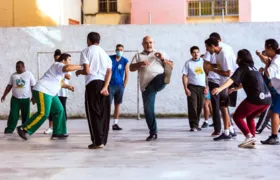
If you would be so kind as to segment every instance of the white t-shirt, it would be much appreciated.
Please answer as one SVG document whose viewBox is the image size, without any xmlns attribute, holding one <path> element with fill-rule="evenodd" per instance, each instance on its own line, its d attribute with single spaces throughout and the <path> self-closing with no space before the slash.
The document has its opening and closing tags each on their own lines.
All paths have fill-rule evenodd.
<svg viewBox="0 0 280 180">
<path fill-rule="evenodd" d="M 270 65 L 268 69 L 269 77 L 271 79 L 271 83 L 273 87 L 274 87 L 278 94 L 280 94 L 280 55 L 276 55 L 272 60 Z"/>
<path fill-rule="evenodd" d="M 133 58 L 131 62 L 131 64 L 134 64 L 145 60 L 149 61 L 150 65 L 141 67 L 138 71 L 139 75 L 140 83 L 140 87 L 141 91 L 144 91 L 145 89 L 152 80 L 159 74 L 165 73 L 164 72 L 164 70 L 162 61 L 155 56 L 155 53 L 159 51 L 154 51 L 148 54 L 144 53 L 146 52 L 137 53 Z M 170 60 L 170 58 L 166 53 L 162 52 L 161 52 L 164 58 L 168 60 Z"/>
<path fill-rule="evenodd" d="M 229 71 L 230 69 L 230 75 L 231 77 L 237 68 L 238 67 L 236 63 L 236 56 L 233 50 L 229 45 L 229 47 L 223 46 L 222 49 L 219 54 L 216 54 L 216 60 L 218 68 L 219 69 L 223 71 Z M 229 77 L 223 76 L 220 75 L 220 85 L 224 84 L 226 82 Z"/>
<path fill-rule="evenodd" d="M 59 62 L 55 62 L 40 79 L 37 83 L 33 89 L 37 91 L 42 92 L 49 95 L 54 96 L 56 96 L 63 84 L 64 77 L 66 73 L 65 74 L 62 70 L 65 65 L 64 64 Z"/>
<path fill-rule="evenodd" d="M 219 84 L 220 80 L 220 76 L 214 72 L 210 71 L 208 74 L 208 78 L 209 82 L 213 82 L 214 83 Z M 211 63 L 212 64 L 216 64 L 216 60 L 215 53 L 211 54 L 211 53 L 207 51 L 204 55 L 203 59 Z"/>
<path fill-rule="evenodd" d="M 88 47 L 81 52 L 80 63 L 81 65 L 85 64 L 89 64 L 90 72 L 90 74 L 85 76 L 85 81 L 86 85 L 92 81 L 95 80 L 103 80 L 104 82 L 105 78 L 106 72 L 108 68 L 112 69 L 112 62 L 108 54 L 100 47 L 95 45 L 92 45 Z"/>
<path fill-rule="evenodd" d="M 199 58 L 199 59 L 195 61 L 193 59 L 187 60 L 182 70 L 182 73 L 186 75 L 187 75 L 188 79 L 188 84 L 200 86 L 206 87 L 206 75 L 203 68 L 203 59 Z"/>
<path fill-rule="evenodd" d="M 14 73 L 12 74 L 10 78 L 9 85 L 13 86 L 12 87 L 12 94 L 15 98 L 22 99 L 30 98 L 31 86 L 34 86 L 36 83 L 35 79 L 32 73 L 28 71 L 26 71 L 20 74 L 16 73 Z"/>
<path fill-rule="evenodd" d="M 68 97 L 69 93 L 69 90 L 66 88 L 61 88 L 58 93 L 58 96 L 61 97 Z M 65 84 L 69 85 L 69 80 L 64 77 L 64 84 Z M 71 76 L 71 72 L 70 72 L 65 73 Z"/>
</svg>

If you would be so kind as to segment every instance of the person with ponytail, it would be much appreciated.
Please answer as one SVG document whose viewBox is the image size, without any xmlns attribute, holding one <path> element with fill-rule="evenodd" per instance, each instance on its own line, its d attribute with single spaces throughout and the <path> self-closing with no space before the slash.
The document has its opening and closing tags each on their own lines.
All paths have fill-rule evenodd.
<svg viewBox="0 0 280 180">
<path fill-rule="evenodd" d="M 275 95 L 272 99 L 271 111 L 272 111 L 271 119 L 271 123 L 272 129 L 271 127 L 272 132 L 268 139 L 264 141 L 261 141 L 262 144 L 266 144 L 273 145 L 279 144 L 278 132 L 279 124 L 280 104 L 280 55 L 280 51 L 278 42 L 274 39 L 269 39 L 265 41 L 265 53 L 268 58 L 263 60 L 263 61 L 266 66 L 264 70 L 265 75 L 270 79 L 271 79 L 271 84 L 276 91 Z"/>
<path fill-rule="evenodd" d="M 255 139 L 256 128 L 254 118 L 263 112 L 270 106 L 271 102 L 271 94 L 258 70 L 254 66 L 254 62 L 250 52 L 246 49 L 243 49 L 238 52 L 237 57 L 237 63 L 239 67 L 237 69 L 234 73 L 223 85 L 218 88 L 215 88 L 212 92 L 213 95 L 216 95 L 233 84 L 240 86 L 237 88 L 233 88 L 229 90 L 229 94 L 241 88 L 243 88 L 247 96 L 241 103 L 237 108 L 233 116 L 234 121 L 238 127 L 242 132 L 246 138 L 244 142 L 243 142 L 237 147 L 244 148 L 254 148 L 256 140 Z M 244 121 L 245 117 L 247 121 L 247 125 Z"/>
</svg>

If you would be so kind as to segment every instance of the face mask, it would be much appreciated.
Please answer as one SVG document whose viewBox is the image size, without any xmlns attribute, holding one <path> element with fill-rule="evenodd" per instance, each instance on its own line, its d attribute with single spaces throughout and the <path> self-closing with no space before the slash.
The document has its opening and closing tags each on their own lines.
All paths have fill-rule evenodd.
<svg viewBox="0 0 280 180">
<path fill-rule="evenodd" d="M 122 51 L 117 51 L 116 54 L 117 56 L 122 57 L 123 53 Z"/>
</svg>

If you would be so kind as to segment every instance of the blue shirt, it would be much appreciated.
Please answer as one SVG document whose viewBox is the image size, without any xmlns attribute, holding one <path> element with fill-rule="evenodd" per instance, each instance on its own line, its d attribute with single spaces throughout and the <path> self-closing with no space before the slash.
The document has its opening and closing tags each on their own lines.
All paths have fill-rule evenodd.
<svg viewBox="0 0 280 180">
<path fill-rule="evenodd" d="M 125 67 L 128 62 L 128 60 L 126 58 L 122 57 L 121 58 L 118 62 L 116 59 L 116 55 L 111 55 L 110 57 L 112 61 L 112 75 L 110 83 L 110 85 L 117 86 L 122 86 L 124 82 L 123 82 L 125 70 Z"/>
</svg>

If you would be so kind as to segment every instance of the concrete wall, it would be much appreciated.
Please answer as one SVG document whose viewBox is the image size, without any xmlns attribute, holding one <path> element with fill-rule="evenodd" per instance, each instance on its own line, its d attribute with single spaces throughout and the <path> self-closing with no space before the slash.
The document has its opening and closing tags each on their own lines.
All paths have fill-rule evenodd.
<svg viewBox="0 0 280 180">
<path fill-rule="evenodd" d="M 151 35 L 154 39 L 156 43 L 156 49 L 163 50 L 170 54 L 175 63 L 175 68 L 173 73 L 171 83 L 162 92 L 158 93 L 156 101 L 156 112 L 162 114 L 183 114 L 187 112 L 187 102 L 181 82 L 181 70 L 185 61 L 190 59 L 189 48 L 194 45 L 198 45 L 203 53 L 205 49 L 204 41 L 212 31 L 220 32 L 224 42 L 232 45 L 236 53 L 239 49 L 248 48 L 256 59 L 256 66 L 260 68 L 261 62 L 256 57 L 254 53 L 256 49 L 261 50 L 263 49 L 265 39 L 273 37 L 280 40 L 280 23 L 234 23 L 214 24 L 210 24 L 161 25 L 131 25 L 109 26 L 86 25 L 81 26 L 44 27 L 30 28 L 8 28 L 0 29 L 0 70 L 1 74 L 0 79 L 1 84 L 0 89 L 0 94 L 2 95 L 11 73 L 15 72 L 15 62 L 22 59 L 26 64 L 27 69 L 35 74 L 36 78 L 41 76 L 47 69 L 53 61 L 53 51 L 58 48 L 65 52 L 72 51 L 79 51 L 86 47 L 86 36 L 91 31 L 96 31 L 100 33 L 102 38 L 101 42 L 101 46 L 111 54 L 114 50 L 117 43 L 123 43 L 126 51 L 133 51 L 123 54 L 130 60 L 137 50 L 142 50 L 141 43 L 142 38 L 146 35 Z M 76 91 L 69 96 L 67 107 L 70 116 L 79 116 L 84 115 L 84 77 L 73 77 L 70 83 L 76 86 Z M 125 91 L 125 95 L 123 104 L 121 108 L 121 113 L 136 114 L 137 110 L 137 73 L 130 73 L 129 83 Z M 7 115 L 9 111 L 9 96 L 5 102 L 0 104 L 0 115 Z M 79 53 L 71 53 L 73 63 L 79 63 Z M 239 101 L 245 98 L 242 92 L 238 96 Z M 141 113 L 143 112 L 142 105 L 142 101 L 140 101 Z M 42 53 L 38 55 L 38 52 L 52 52 L 50 53 Z"/>
</svg>

